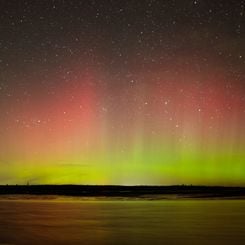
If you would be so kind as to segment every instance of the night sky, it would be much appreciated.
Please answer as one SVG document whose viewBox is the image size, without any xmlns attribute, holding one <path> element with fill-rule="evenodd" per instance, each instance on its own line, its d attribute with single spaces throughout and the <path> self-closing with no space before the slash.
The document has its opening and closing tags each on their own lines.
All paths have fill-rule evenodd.
<svg viewBox="0 0 245 245">
<path fill-rule="evenodd" d="M 81 1 L 69 0 L 37 1 L 18 1 L 0 0 L 0 184 L 102 184 L 121 184 L 125 185 L 144 184 L 149 185 L 190 184 L 213 185 L 245 185 L 245 0 L 150 0 L 112 1 L 101 0 Z"/>
</svg>

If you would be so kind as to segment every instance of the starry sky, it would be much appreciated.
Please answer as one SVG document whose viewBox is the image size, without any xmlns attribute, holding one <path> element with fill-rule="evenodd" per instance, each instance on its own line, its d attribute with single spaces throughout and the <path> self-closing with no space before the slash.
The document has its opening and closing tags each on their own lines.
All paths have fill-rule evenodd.
<svg viewBox="0 0 245 245">
<path fill-rule="evenodd" d="M 90 0 L 86 1 L 66 0 L 24 0 L 14 1 L 0 0 L 0 184 L 86 184 L 159 185 L 185 184 L 245 186 L 245 0 L 124 0 Z"/>
</svg>

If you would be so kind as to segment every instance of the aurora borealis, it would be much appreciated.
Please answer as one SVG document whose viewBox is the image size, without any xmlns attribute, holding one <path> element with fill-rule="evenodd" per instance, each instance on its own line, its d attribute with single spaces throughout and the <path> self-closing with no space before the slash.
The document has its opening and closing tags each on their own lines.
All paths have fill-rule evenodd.
<svg viewBox="0 0 245 245">
<path fill-rule="evenodd" d="M 149 185 L 191 184 L 210 185 L 245 185 L 245 62 L 244 1 L 176 0 L 109 1 L 105 0 L 77 1 L 73 0 L 33 1 L 14 1 L 0 0 L 0 7 L 0 173 L 0 184 L 98 184 Z"/>
</svg>

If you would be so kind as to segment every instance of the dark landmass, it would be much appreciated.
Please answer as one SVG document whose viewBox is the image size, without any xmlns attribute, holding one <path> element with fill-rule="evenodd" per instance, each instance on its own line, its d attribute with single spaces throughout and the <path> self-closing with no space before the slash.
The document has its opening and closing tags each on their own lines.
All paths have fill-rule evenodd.
<svg viewBox="0 0 245 245">
<path fill-rule="evenodd" d="M 23 195 L 56 195 L 69 196 L 92 197 L 158 197 L 165 196 L 185 198 L 245 198 L 245 187 L 231 187 L 209 186 L 190 186 L 186 185 L 166 186 L 119 186 L 107 185 L 103 186 L 99 185 L 0 185 L 0 195 L 14 195 L 18 194 Z"/>
</svg>

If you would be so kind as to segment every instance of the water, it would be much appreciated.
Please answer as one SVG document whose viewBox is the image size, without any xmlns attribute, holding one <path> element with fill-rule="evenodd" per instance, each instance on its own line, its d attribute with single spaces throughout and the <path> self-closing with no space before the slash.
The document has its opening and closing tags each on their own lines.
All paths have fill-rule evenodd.
<svg viewBox="0 0 245 245">
<path fill-rule="evenodd" d="M 166 244 L 194 244 L 216 244 L 245 244 L 245 200 L 163 200 L 159 201 L 139 200 L 78 200 L 74 199 L 60 200 L 59 199 L 49 200 L 29 199 L 31 200 L 0 200 L 0 244 L 94 244 Z"/>
</svg>

